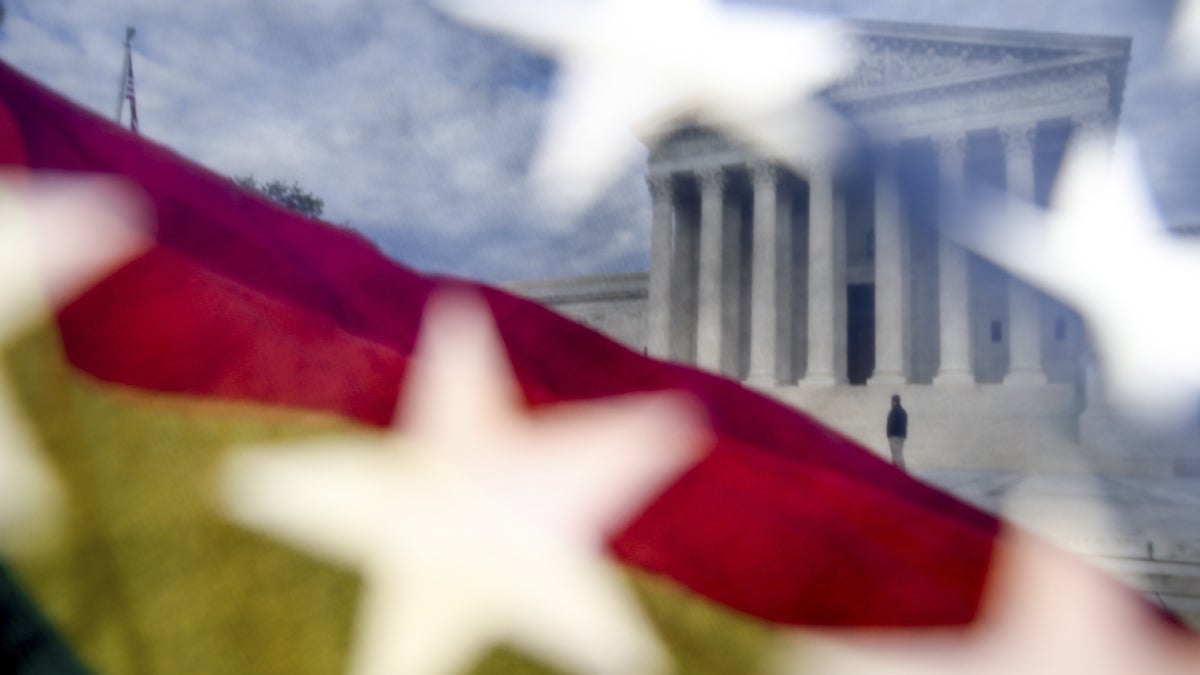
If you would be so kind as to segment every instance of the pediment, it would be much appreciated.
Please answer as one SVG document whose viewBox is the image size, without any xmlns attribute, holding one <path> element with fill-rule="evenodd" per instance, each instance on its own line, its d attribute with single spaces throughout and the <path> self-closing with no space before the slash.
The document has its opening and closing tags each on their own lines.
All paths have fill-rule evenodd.
<svg viewBox="0 0 1200 675">
<path fill-rule="evenodd" d="M 724 155 L 745 156 L 753 153 L 748 148 L 727 135 L 693 120 L 679 125 L 651 142 L 651 162 L 659 163 L 699 156 L 718 157 Z"/>
<path fill-rule="evenodd" d="M 854 71 L 831 89 L 831 94 L 838 98 L 867 96 L 942 84 L 958 80 L 974 80 L 1112 57 L 1128 59 L 1129 38 L 1076 35 L 879 22 L 854 22 L 851 31 L 858 58 Z"/>
<path fill-rule="evenodd" d="M 826 92 L 842 113 L 852 117 L 861 128 L 892 137 L 920 135 L 950 128 L 990 128 L 1005 120 L 1062 118 L 1103 109 L 1119 114 L 1131 44 L 1130 38 L 870 21 L 856 21 L 849 26 L 859 62 L 853 72 Z M 693 168 L 699 162 L 714 165 L 734 164 L 755 154 L 740 142 L 693 119 L 646 141 L 652 167 L 663 172 Z"/>
</svg>

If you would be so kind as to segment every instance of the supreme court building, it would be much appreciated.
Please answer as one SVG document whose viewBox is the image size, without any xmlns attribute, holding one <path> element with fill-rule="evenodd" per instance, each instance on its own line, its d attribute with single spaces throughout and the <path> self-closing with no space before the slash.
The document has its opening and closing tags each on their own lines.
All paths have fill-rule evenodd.
<svg viewBox="0 0 1200 675">
<path fill-rule="evenodd" d="M 983 184 L 1045 205 L 1067 145 L 1084 134 L 1112 135 L 1119 117 L 1130 50 L 1129 38 L 857 21 L 853 26 L 861 60 L 853 74 L 834 87 L 828 96 L 879 142 L 874 161 L 847 166 L 835 162 L 783 165 L 753 153 L 729 136 L 694 125 L 646 141 L 650 151 L 646 177 L 653 206 L 649 273 L 512 284 L 511 289 L 549 305 L 643 352 L 726 375 L 798 407 L 884 455 L 883 422 L 890 394 L 901 393 L 910 416 L 909 464 L 1006 469 L 1096 467 L 1170 472 L 1170 457 L 1130 457 L 1098 440 L 1092 423 L 1101 416 L 1089 373 L 1086 334 L 1076 314 L 939 234 L 947 192 L 967 195 Z"/>
</svg>

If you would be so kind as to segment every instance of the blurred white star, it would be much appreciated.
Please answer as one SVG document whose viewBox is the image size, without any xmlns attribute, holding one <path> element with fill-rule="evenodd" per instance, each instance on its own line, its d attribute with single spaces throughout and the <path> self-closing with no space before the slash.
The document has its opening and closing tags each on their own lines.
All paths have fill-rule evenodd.
<svg viewBox="0 0 1200 675">
<path fill-rule="evenodd" d="M 96 279 L 149 245 L 144 233 L 144 206 L 135 192 L 114 180 L 73 176 L 5 172 L 0 175 L 0 349 L 40 319 L 49 320 L 52 308 L 64 303 Z M 46 463 L 40 458 L 32 432 L 16 408 L 8 382 L 0 370 L 0 548 L 8 552 L 27 552 L 52 541 L 61 515 L 61 489 Z"/>
<path fill-rule="evenodd" d="M 1051 209 L 1044 213 L 1028 205 L 1012 204 L 998 210 L 996 220 L 982 227 L 952 234 L 963 243 L 1074 307 L 1087 322 L 1101 365 L 1110 404 L 1147 421 L 1160 424 L 1195 418 L 1200 398 L 1200 324 L 1194 313 L 1196 289 L 1200 289 L 1200 242 L 1171 235 L 1160 222 L 1145 183 L 1132 142 L 1119 137 L 1113 146 L 1099 138 L 1078 142 L 1069 149 L 1052 198 Z"/>
<path fill-rule="evenodd" d="M 810 97 L 850 71 L 850 45 L 835 22 L 794 12 L 725 5 L 714 0 L 507 0 L 439 0 L 438 6 L 464 23 L 508 36 L 559 61 L 560 74 L 546 132 L 531 169 L 533 182 L 549 205 L 572 213 L 590 203 L 642 150 L 631 132 L 647 137 L 665 130 L 668 123 L 693 113 L 754 145 L 762 153 L 795 164 L 827 158 L 838 149 L 841 124 L 836 114 Z"/>
<path fill-rule="evenodd" d="M 668 481 L 696 459 L 707 439 L 697 416 L 680 398 L 663 394 L 560 405 L 526 414 L 485 305 L 456 296 L 437 296 L 431 299 L 399 412 L 403 431 L 380 440 L 315 442 L 284 450 L 244 450 L 232 459 L 223 475 L 224 503 L 235 520 L 362 571 L 366 582 L 352 669 L 362 675 L 441 675 L 463 671 L 495 643 L 508 642 L 535 658 L 568 672 L 610 674 L 658 672 L 666 657 L 615 567 L 603 559 L 606 536 L 619 530 Z"/>
<path fill-rule="evenodd" d="M 1168 43 L 1176 66 L 1183 74 L 1194 77 L 1200 75 L 1200 3 L 1196 0 L 1177 0 L 1169 36 Z"/>
<path fill-rule="evenodd" d="M 795 651 L 788 655 L 795 661 L 783 667 L 791 675 L 834 673 L 841 675 L 931 675 L 968 673 L 982 675 L 1054 675 L 1081 673 L 1092 675 L 1184 675 L 1200 672 L 1200 639 L 1188 631 L 1170 625 L 1131 591 L 1076 558 L 1033 537 L 1009 530 L 999 538 L 979 617 L 971 625 L 960 628 L 829 632 L 799 636 Z"/>
</svg>

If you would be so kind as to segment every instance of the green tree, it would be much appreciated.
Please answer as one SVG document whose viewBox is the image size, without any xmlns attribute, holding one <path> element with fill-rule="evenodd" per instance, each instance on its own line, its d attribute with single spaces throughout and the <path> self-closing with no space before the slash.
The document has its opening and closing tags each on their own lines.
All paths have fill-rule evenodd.
<svg viewBox="0 0 1200 675">
<path fill-rule="evenodd" d="M 322 216 L 324 209 L 324 204 L 322 200 L 300 186 L 294 180 L 289 184 L 276 180 L 261 183 L 256 180 L 253 175 L 233 177 L 233 181 L 242 188 L 256 191 L 275 202 L 306 217 L 318 219 Z"/>
</svg>

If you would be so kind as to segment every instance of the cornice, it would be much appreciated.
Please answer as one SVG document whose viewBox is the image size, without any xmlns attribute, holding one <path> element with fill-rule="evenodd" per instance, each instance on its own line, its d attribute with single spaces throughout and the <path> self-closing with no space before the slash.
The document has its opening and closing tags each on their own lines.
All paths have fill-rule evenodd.
<svg viewBox="0 0 1200 675">
<path fill-rule="evenodd" d="M 1119 118 L 1132 41 L 1125 37 L 1078 35 L 854 20 L 845 24 L 852 39 L 864 44 L 859 68 L 845 81 L 827 91 L 827 100 L 868 129 L 894 135 L 941 125 L 962 129 L 1034 121 L 1051 117 L 1074 117 L 1087 112 L 1108 112 Z M 743 163 L 758 155 L 735 138 L 693 122 L 678 130 L 645 140 L 650 150 L 649 164 L 652 172 L 692 171 L 701 166 L 727 166 Z"/>
<path fill-rule="evenodd" d="M 1113 60 L 1105 56 L 1087 56 L 1061 60 L 1055 63 L 960 76 L 858 96 L 835 98 L 850 115 L 885 115 L 887 110 L 932 103 L 939 107 L 938 113 L 969 114 L 986 111 L 996 106 L 1009 107 L 1070 99 L 1106 97 L 1111 108 L 1113 98 L 1119 100 L 1119 93 L 1113 91 Z"/>
<path fill-rule="evenodd" d="M 1126 36 L 1099 35 L 1008 29 L 1002 29 L 858 19 L 845 21 L 843 25 L 846 32 L 855 37 L 904 39 L 917 41 L 921 40 L 968 45 L 1022 48 L 1043 48 L 1062 51 L 1088 52 L 1111 51 L 1129 53 L 1132 40 Z"/>
<path fill-rule="evenodd" d="M 641 300 L 648 297 L 648 272 L 635 272 L 620 274 L 522 282 L 514 282 L 502 285 L 503 289 L 534 301 L 552 305 L 585 302 Z"/>
</svg>

